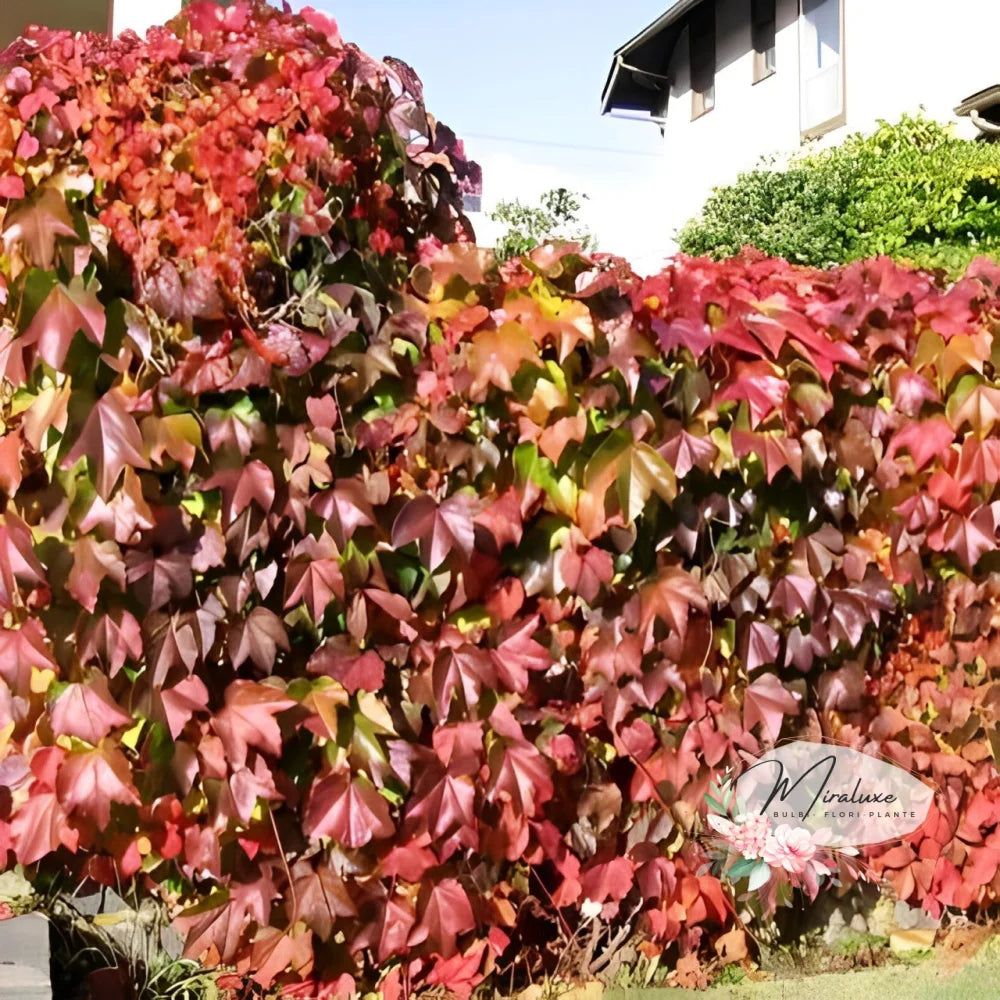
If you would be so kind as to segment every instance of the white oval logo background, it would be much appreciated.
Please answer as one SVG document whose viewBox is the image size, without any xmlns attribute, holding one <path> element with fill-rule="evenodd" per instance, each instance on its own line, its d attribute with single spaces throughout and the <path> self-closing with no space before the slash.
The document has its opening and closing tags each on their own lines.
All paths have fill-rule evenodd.
<svg viewBox="0 0 1000 1000">
<path fill-rule="evenodd" d="M 809 828 L 817 845 L 833 847 L 861 846 L 902 838 L 917 829 L 925 821 L 935 791 L 899 766 L 852 749 L 829 744 L 794 741 L 774 748 L 750 765 L 736 780 L 736 791 L 742 812 L 763 814 L 775 825 L 786 824 Z"/>
</svg>

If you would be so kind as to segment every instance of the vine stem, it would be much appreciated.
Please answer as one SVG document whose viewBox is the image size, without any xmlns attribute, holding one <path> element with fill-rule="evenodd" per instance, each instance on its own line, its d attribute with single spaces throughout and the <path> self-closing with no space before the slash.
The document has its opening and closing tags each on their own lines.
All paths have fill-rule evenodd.
<svg viewBox="0 0 1000 1000">
<path fill-rule="evenodd" d="M 294 883 L 280 836 L 272 810 L 268 807 L 267 811 L 276 840 L 279 852 L 288 882 L 290 894 L 292 898 L 293 912 L 298 913 L 298 907 L 297 894 L 294 887 Z"/>
</svg>

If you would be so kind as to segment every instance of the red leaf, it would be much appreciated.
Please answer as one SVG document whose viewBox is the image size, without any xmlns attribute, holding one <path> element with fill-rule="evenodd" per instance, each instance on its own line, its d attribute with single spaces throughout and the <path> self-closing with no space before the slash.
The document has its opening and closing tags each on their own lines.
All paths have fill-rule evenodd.
<svg viewBox="0 0 1000 1000">
<path fill-rule="evenodd" d="M 449 958 L 441 958 L 436 962 L 427 975 L 426 983 L 430 986 L 442 985 L 459 1000 L 468 1000 L 476 986 L 482 982 L 484 977 L 479 971 L 487 945 L 486 941 L 479 941 L 471 946 L 465 954 L 456 954 Z"/>
<path fill-rule="evenodd" d="M 345 595 L 344 582 L 339 560 L 339 553 L 333 540 L 325 532 L 318 540 L 310 536 L 296 545 L 287 569 L 285 609 L 290 608 L 301 601 L 305 602 L 313 621 L 320 624 L 329 605 L 336 596 L 343 602 Z"/>
<path fill-rule="evenodd" d="M 784 715 L 799 714 L 799 701 L 796 695 L 784 687 L 774 674 L 763 674 L 745 689 L 743 715 L 745 728 L 749 731 L 759 723 L 772 741 L 777 740 L 780 734 Z"/>
<path fill-rule="evenodd" d="M 285 900 L 291 925 L 302 919 L 324 942 L 332 935 L 337 918 L 356 916 L 357 911 L 345 883 L 330 866 L 322 862 L 314 869 L 306 862 L 300 862 L 293 871 L 291 899 Z"/>
<path fill-rule="evenodd" d="M 698 437 L 682 429 L 668 440 L 659 451 L 672 467 L 678 479 L 685 477 L 692 468 L 708 470 L 719 450 L 708 437 Z"/>
<path fill-rule="evenodd" d="M 773 609 L 780 609 L 787 618 L 794 618 L 802 614 L 813 615 L 816 605 L 818 588 L 815 580 L 807 576 L 788 574 L 775 583 L 768 606 Z"/>
<path fill-rule="evenodd" d="M 772 627 L 760 622 L 752 622 L 748 629 L 747 648 L 745 668 L 749 675 L 764 665 L 776 662 L 779 646 L 779 636 Z"/>
<path fill-rule="evenodd" d="M 771 432 L 753 433 L 734 429 L 732 435 L 733 453 L 738 459 L 752 454 L 757 455 L 764 467 L 767 480 L 769 485 L 783 468 L 788 468 L 796 479 L 802 479 L 802 450 L 799 442 L 783 433 Z"/>
<path fill-rule="evenodd" d="M 324 643 L 310 658 L 307 665 L 307 671 L 336 678 L 351 695 L 360 690 L 374 692 L 380 690 L 384 683 L 385 665 L 379 654 L 369 650 L 362 653 L 344 636 L 335 636 Z"/>
<path fill-rule="evenodd" d="M 532 817 L 537 815 L 542 804 L 552 798 L 554 791 L 549 764 L 533 745 L 525 741 L 514 743 L 497 742 L 491 748 L 489 756 L 490 775 L 486 790 L 487 798 L 491 801 L 509 802 L 520 817 Z"/>
<path fill-rule="evenodd" d="M 161 689 L 160 696 L 168 728 L 172 738 L 176 740 L 186 724 L 196 711 L 207 711 L 209 699 L 208 691 L 201 679 L 193 675 L 184 679 L 168 689 Z"/>
<path fill-rule="evenodd" d="M 458 551 L 466 561 L 471 557 L 474 541 L 474 528 L 473 519 L 477 505 L 474 498 L 466 494 L 456 494 L 439 505 L 429 494 L 422 494 L 407 503 L 396 518 L 392 531 L 392 545 L 397 548 L 419 539 L 421 556 L 430 569 L 434 569 L 441 564 L 451 551 Z"/>
<path fill-rule="evenodd" d="M 25 196 L 25 189 L 23 179 L 16 175 L 7 175 L 0 178 L 0 198 L 7 199 L 23 199 Z"/>
<path fill-rule="evenodd" d="M 126 573 L 119 546 L 112 540 L 99 542 L 89 535 L 84 535 L 72 544 L 73 564 L 67 582 L 67 592 L 89 612 L 93 613 L 96 607 L 101 582 L 106 578 L 110 578 L 120 591 L 124 592 L 126 585 Z"/>
<path fill-rule="evenodd" d="M 997 518 L 994 504 L 988 504 L 980 507 L 968 516 L 956 513 L 949 514 L 942 526 L 929 533 L 927 541 L 929 546 L 934 549 L 955 552 L 964 567 L 971 572 L 984 554 L 995 550 L 997 546 L 996 539 Z"/>
<path fill-rule="evenodd" d="M 474 928 L 476 923 L 468 896 L 460 883 L 455 878 L 446 878 L 436 883 L 431 890 L 421 921 L 410 937 L 409 944 L 415 945 L 427 940 L 443 958 L 450 958 L 458 952 L 457 941 L 458 936 Z"/>
<path fill-rule="evenodd" d="M 35 586 L 45 584 L 45 569 L 34 554 L 32 534 L 30 528 L 11 511 L 0 516 L 0 606 L 10 609 L 21 602 L 19 585 Z"/>
<path fill-rule="evenodd" d="M 271 673 L 277 658 L 279 648 L 287 652 L 290 648 L 285 626 L 277 615 L 265 607 L 257 606 L 252 609 L 244 621 L 237 625 L 230 634 L 228 645 L 229 657 L 235 669 L 249 659 L 264 673 Z"/>
<path fill-rule="evenodd" d="M 728 400 L 745 400 L 749 406 L 751 427 L 755 428 L 776 410 L 780 409 L 789 390 L 788 380 L 774 376 L 772 366 L 766 362 L 760 361 L 737 367 L 736 379 L 723 389 L 716 397 L 716 401 L 721 403 Z"/>
<path fill-rule="evenodd" d="M 303 830 L 311 840 L 329 836 L 349 848 L 360 848 L 373 839 L 383 839 L 392 835 L 394 827 L 390 817 L 388 803 L 369 782 L 361 776 L 351 780 L 343 775 L 331 775 L 316 782 L 311 789 L 303 817 Z"/>
<path fill-rule="evenodd" d="M 64 195 L 54 187 L 45 186 L 29 200 L 8 211 L 4 220 L 2 239 L 6 252 L 11 255 L 19 245 L 27 250 L 32 263 L 37 267 L 45 269 L 52 265 L 55 255 L 56 240 L 61 237 L 77 239 Z"/>
<path fill-rule="evenodd" d="M 955 432 L 945 417 L 935 417 L 924 421 L 915 421 L 907 424 L 893 436 L 886 450 L 885 461 L 892 460 L 903 447 L 911 454 L 917 472 L 939 455 L 954 441 Z"/>
<path fill-rule="evenodd" d="M 656 619 L 664 620 L 681 639 L 686 635 L 689 615 L 692 608 L 704 612 L 708 610 L 708 604 L 700 585 L 685 571 L 676 567 L 668 567 L 652 582 L 647 584 L 640 590 L 641 608 L 641 628 L 644 632 L 649 630 Z"/>
<path fill-rule="evenodd" d="M 138 660 L 142 657 L 143 641 L 140 627 L 134 616 L 127 611 L 122 611 L 118 622 L 109 614 L 102 615 L 93 622 L 81 645 L 81 657 L 85 659 L 93 655 L 106 669 L 110 677 L 114 677 L 128 659 Z"/>
<path fill-rule="evenodd" d="M 600 592 L 600 588 L 612 580 L 614 574 L 612 557 L 605 549 L 590 544 L 576 528 L 577 539 L 571 533 L 561 554 L 559 570 L 569 591 L 580 596 L 589 604 L 593 605 Z"/>
<path fill-rule="evenodd" d="M 46 634 L 38 619 L 29 618 L 19 629 L 0 629 L 0 675 L 14 694 L 27 698 L 31 695 L 31 669 L 58 671 L 58 666 L 46 644 Z"/>
<path fill-rule="evenodd" d="M 410 933 L 416 920 L 412 907 L 404 901 L 390 898 L 384 906 L 377 932 L 377 957 L 380 962 L 385 962 L 387 959 L 405 954 Z"/>
<path fill-rule="evenodd" d="M 143 442 L 139 428 L 124 404 L 124 397 L 119 389 L 111 389 L 100 398 L 94 407 L 73 447 L 63 460 L 62 467 L 68 470 L 83 457 L 87 457 L 95 469 L 95 485 L 101 498 L 108 500 L 125 466 L 142 469 L 150 467 L 143 453 Z"/>
<path fill-rule="evenodd" d="M 539 620 L 537 616 L 518 623 L 510 623 L 502 629 L 502 638 L 497 648 L 490 652 L 498 679 L 512 691 L 522 693 L 527 690 L 530 672 L 542 673 L 549 669 L 553 662 L 551 654 L 538 642 L 531 637 L 539 626 Z"/>
<path fill-rule="evenodd" d="M 231 881 L 221 897 L 214 895 L 205 902 L 182 913 L 173 923 L 186 937 L 185 954 L 192 958 L 199 958 L 207 954 L 217 962 L 231 962 L 236 955 L 252 922 L 262 926 L 267 926 L 272 900 L 279 896 L 273 880 L 264 873 L 254 882 Z"/>
<path fill-rule="evenodd" d="M 223 470 L 201 483 L 201 490 L 221 489 L 225 516 L 225 525 L 232 524 L 241 513 L 253 503 L 264 513 L 269 512 L 274 502 L 275 496 L 274 476 L 269 467 L 259 460 L 254 460 L 239 468 Z"/>
<path fill-rule="evenodd" d="M 57 780 L 57 793 L 62 804 L 68 813 L 86 817 L 94 821 L 101 830 L 107 827 L 111 817 L 111 804 L 138 805 L 141 800 L 132 782 L 132 772 L 127 759 L 118 749 L 103 744 L 92 751 L 68 754 L 60 768 Z"/>
<path fill-rule="evenodd" d="M 79 832 L 69 825 L 67 816 L 54 791 L 32 789 L 27 800 L 18 808 L 11 822 L 11 828 L 17 860 L 24 865 L 33 864 L 63 846 L 75 853 L 79 843 Z"/>
<path fill-rule="evenodd" d="M 598 903 L 604 903 L 609 900 L 616 902 L 621 901 L 632 888 L 635 880 L 634 876 L 635 866 L 633 861 L 626 857 L 593 858 L 581 871 L 579 878 L 583 897 Z"/>
<path fill-rule="evenodd" d="M 133 720 L 113 699 L 109 691 L 106 676 L 96 671 L 86 683 L 69 684 L 50 707 L 50 722 L 55 733 L 77 737 L 95 746 L 114 728 L 131 724 Z"/>
<path fill-rule="evenodd" d="M 430 842 L 430 836 L 426 833 L 415 839 L 394 845 L 381 861 L 380 870 L 387 877 L 398 877 L 412 883 L 419 883 L 429 869 L 438 866 L 438 857 L 427 846 Z"/>
<path fill-rule="evenodd" d="M 478 849 L 477 821 L 475 812 L 476 788 L 471 776 L 446 774 L 431 782 L 422 781 L 414 793 L 407 814 L 407 818 L 423 820 L 429 833 L 439 842 L 455 834 L 455 841 L 471 849 Z"/>
<path fill-rule="evenodd" d="M 188 554 L 176 549 L 157 555 L 154 551 L 132 550 L 126 553 L 126 582 L 134 585 L 133 593 L 141 599 L 150 611 L 154 611 L 175 599 L 181 599 L 189 595 L 193 587 L 192 560 Z"/>
<path fill-rule="evenodd" d="M 247 747 L 253 747 L 276 756 L 281 756 L 281 734 L 275 715 L 297 704 L 279 689 L 268 685 L 245 680 L 236 680 L 226 690 L 225 705 L 212 720 L 212 727 L 222 740 L 227 756 L 233 764 L 242 765 L 246 763 Z"/>
<path fill-rule="evenodd" d="M 23 480 L 22 459 L 24 447 L 24 439 L 20 431 L 11 433 L 0 436 L 0 489 L 9 496 L 15 496 Z"/>
<path fill-rule="evenodd" d="M 505 493 L 483 509 L 475 518 L 475 522 L 483 526 L 493 538 L 497 552 L 502 551 L 507 544 L 516 545 L 520 543 L 523 531 L 523 524 L 520 503 L 515 489 L 508 489 Z"/>
<path fill-rule="evenodd" d="M 465 643 L 456 649 L 446 648 L 435 657 L 432 669 L 432 689 L 440 719 L 447 719 L 455 692 L 460 691 L 467 707 L 477 704 L 481 689 L 494 687 L 496 680 L 495 666 L 487 651 Z"/>
<path fill-rule="evenodd" d="M 308 931 L 294 933 L 292 927 L 283 931 L 273 926 L 261 929 L 254 939 L 248 955 L 244 952 L 242 960 L 237 967 L 245 974 L 249 973 L 255 983 L 267 990 L 286 969 L 297 975 L 311 973 L 313 962 L 312 934 Z"/>
<path fill-rule="evenodd" d="M 57 370 L 62 368 L 71 343 L 78 330 L 82 330 L 85 336 L 99 346 L 103 345 L 106 324 L 104 310 L 97 297 L 95 287 L 85 287 L 82 277 L 75 277 L 68 285 L 56 284 L 46 299 L 36 312 L 21 337 L 22 345 L 35 347 L 39 356 L 51 367 Z"/>
</svg>

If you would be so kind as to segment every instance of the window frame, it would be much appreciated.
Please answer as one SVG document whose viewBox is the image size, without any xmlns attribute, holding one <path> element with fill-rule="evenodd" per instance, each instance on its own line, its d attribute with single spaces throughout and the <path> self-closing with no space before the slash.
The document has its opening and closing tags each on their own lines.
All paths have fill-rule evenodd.
<svg viewBox="0 0 1000 1000">
<path fill-rule="evenodd" d="M 799 97 L 800 137 L 803 142 L 819 138 L 828 133 L 846 125 L 847 119 L 846 56 L 845 10 L 845 0 L 834 0 L 838 3 L 839 27 L 840 99 L 840 111 L 826 120 L 807 127 L 802 126 L 803 92 L 802 57 L 805 17 L 805 4 L 808 0 L 798 0 L 799 67 Z"/>
<path fill-rule="evenodd" d="M 776 74 L 777 0 L 751 0 L 751 43 L 753 51 L 753 84 L 759 83 Z"/>
<path fill-rule="evenodd" d="M 717 33 L 715 0 L 709 0 L 692 10 L 688 24 L 689 68 L 692 97 L 691 121 L 696 120 L 711 112 L 716 105 Z"/>
</svg>

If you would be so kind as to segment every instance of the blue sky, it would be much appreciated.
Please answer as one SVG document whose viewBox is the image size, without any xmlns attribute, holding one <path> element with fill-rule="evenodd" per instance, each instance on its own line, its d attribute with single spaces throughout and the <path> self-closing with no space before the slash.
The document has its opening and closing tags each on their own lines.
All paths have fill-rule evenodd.
<svg viewBox="0 0 1000 1000">
<path fill-rule="evenodd" d="M 354 41 L 373 56 L 395 55 L 412 65 L 423 81 L 427 108 L 465 139 L 468 153 L 484 166 L 484 206 L 505 198 L 535 199 L 545 189 L 562 184 L 588 194 L 585 218 L 599 238 L 602 248 L 643 260 L 667 249 L 668 235 L 655 224 L 655 206 L 662 198 L 663 142 L 655 125 L 600 117 L 599 101 L 614 49 L 663 12 L 670 0 L 577 0 L 507 0 L 501 3 L 475 3 L 465 0 L 312 0 L 312 5 L 335 17 L 345 40 Z M 480 243 L 491 235 L 480 226 Z"/>
</svg>

